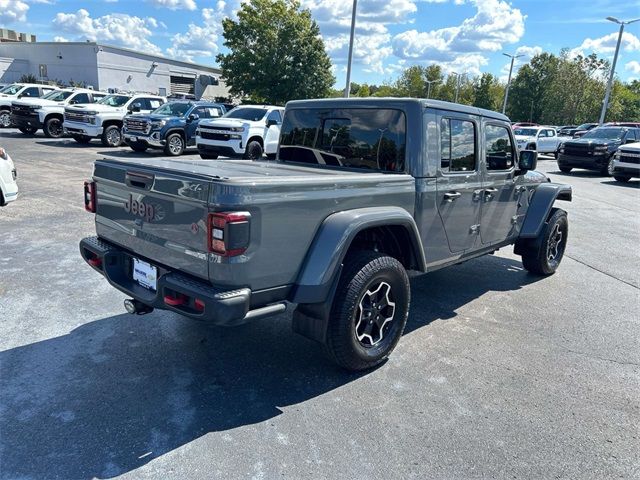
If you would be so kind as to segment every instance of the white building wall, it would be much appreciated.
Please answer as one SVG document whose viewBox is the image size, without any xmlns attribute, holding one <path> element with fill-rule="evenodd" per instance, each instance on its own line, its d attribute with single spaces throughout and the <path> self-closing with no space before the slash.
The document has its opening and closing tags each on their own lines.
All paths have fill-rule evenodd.
<svg viewBox="0 0 640 480">
<path fill-rule="evenodd" d="M 0 57 L 6 57 L 28 62 L 27 72 L 36 76 L 39 80 L 48 81 L 60 81 L 67 84 L 72 80 L 77 82 L 83 81 L 97 89 L 98 79 L 96 57 L 97 45 L 89 43 L 65 43 L 45 42 L 35 43 L 13 42 L 2 42 L 0 46 Z M 40 73 L 40 65 L 46 65 L 46 76 L 41 78 Z M 4 78 L 0 77 L 0 81 L 4 82 Z"/>
<path fill-rule="evenodd" d="M 0 83 L 12 83 L 16 82 L 25 74 L 29 73 L 29 63 L 25 60 L 10 58 L 0 57 Z"/>
</svg>

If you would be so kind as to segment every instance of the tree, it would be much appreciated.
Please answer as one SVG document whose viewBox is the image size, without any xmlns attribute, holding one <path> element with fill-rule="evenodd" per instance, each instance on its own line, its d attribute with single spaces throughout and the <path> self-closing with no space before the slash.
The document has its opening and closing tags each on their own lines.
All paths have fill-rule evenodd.
<svg viewBox="0 0 640 480">
<path fill-rule="evenodd" d="M 227 18 L 223 20 L 224 45 L 230 52 L 226 54 L 219 54 L 216 58 L 223 71 L 222 76 L 234 96 L 247 96 L 254 101 L 277 104 L 283 104 L 290 99 L 317 98 L 328 96 L 335 81 L 331 71 L 331 61 L 326 52 L 319 28 L 308 9 L 301 9 L 299 0 L 252 0 L 242 4 L 237 21 Z"/>
<path fill-rule="evenodd" d="M 479 79 L 476 79 L 473 85 L 474 102 L 473 105 L 477 107 L 492 110 L 499 110 L 498 103 L 499 100 L 495 94 L 503 90 L 494 88 L 499 85 L 498 80 L 496 77 L 489 73 L 483 73 Z"/>
<path fill-rule="evenodd" d="M 21 83 L 36 83 L 39 81 L 38 80 L 35 75 L 31 74 L 24 74 L 19 78 L 18 82 Z"/>
</svg>

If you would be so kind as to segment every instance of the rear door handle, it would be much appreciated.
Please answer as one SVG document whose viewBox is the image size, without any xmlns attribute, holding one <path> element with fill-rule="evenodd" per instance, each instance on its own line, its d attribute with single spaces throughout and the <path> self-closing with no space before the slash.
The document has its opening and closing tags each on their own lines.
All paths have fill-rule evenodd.
<svg viewBox="0 0 640 480">
<path fill-rule="evenodd" d="M 460 192 L 451 191 L 453 192 L 448 192 L 444 194 L 444 198 L 449 202 L 452 202 L 463 194 L 461 194 Z"/>
<path fill-rule="evenodd" d="M 499 190 L 496 188 L 487 188 L 486 190 L 485 188 L 485 193 L 490 193 L 488 194 L 495 193 Z"/>
</svg>

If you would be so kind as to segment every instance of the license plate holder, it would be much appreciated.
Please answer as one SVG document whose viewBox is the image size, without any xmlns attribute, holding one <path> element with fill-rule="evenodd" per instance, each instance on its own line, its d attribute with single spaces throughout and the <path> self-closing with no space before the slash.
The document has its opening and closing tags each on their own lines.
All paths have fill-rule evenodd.
<svg viewBox="0 0 640 480">
<path fill-rule="evenodd" d="M 128 136 L 127 139 L 132 142 L 137 142 L 138 138 L 135 136 Z"/>
<path fill-rule="evenodd" d="M 137 282 L 140 286 L 153 291 L 157 291 L 157 267 L 136 258 L 132 257 L 133 262 L 132 273 L 133 280 Z"/>
</svg>

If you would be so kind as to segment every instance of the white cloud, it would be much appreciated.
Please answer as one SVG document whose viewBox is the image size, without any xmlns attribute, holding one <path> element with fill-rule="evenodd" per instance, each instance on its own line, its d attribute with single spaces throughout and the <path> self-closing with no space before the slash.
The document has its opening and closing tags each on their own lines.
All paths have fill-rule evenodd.
<svg viewBox="0 0 640 480">
<path fill-rule="evenodd" d="M 151 28 L 157 28 L 158 22 L 152 17 L 143 18 L 122 14 L 110 14 L 92 19 L 87 9 L 80 9 L 75 13 L 58 13 L 53 21 L 53 25 L 63 32 L 75 35 L 75 40 L 85 40 L 102 42 L 141 51 L 146 53 L 161 54 L 161 49 L 149 40 L 153 33 Z"/>
<path fill-rule="evenodd" d="M 66 38 L 61 36 L 54 36 L 53 41 L 56 42 L 68 42 L 70 41 Z"/>
<path fill-rule="evenodd" d="M 626 71 L 630 71 L 631 73 L 636 75 L 640 75 L 640 62 L 638 61 L 634 60 L 629 62 L 624 67 Z"/>
<path fill-rule="evenodd" d="M 0 23 L 8 24 L 16 22 L 22 22 L 26 21 L 26 15 L 29 8 L 28 4 L 20 0 L 0 0 Z"/>
<path fill-rule="evenodd" d="M 229 4 L 223 1 L 219 1 L 215 9 L 211 8 L 205 8 L 201 10 L 203 25 L 189 24 L 186 33 L 177 34 L 172 37 L 172 42 L 173 46 L 167 49 L 168 55 L 175 58 L 189 61 L 193 61 L 195 57 L 213 57 L 218 51 L 218 40 L 222 31 L 222 19 L 233 13 L 229 9 Z"/>
<path fill-rule="evenodd" d="M 164 7 L 173 10 L 185 9 L 188 10 L 196 10 L 197 6 L 194 0 L 145 0 L 149 3 L 157 7 Z"/>
<path fill-rule="evenodd" d="M 584 55 L 592 52 L 598 54 L 607 54 L 614 53 L 619 34 L 615 32 L 596 39 L 586 38 L 581 45 L 569 51 L 571 56 Z M 628 32 L 624 32 L 621 41 L 621 51 L 625 51 L 629 52 L 640 51 L 640 39 L 634 35 Z"/>
</svg>

